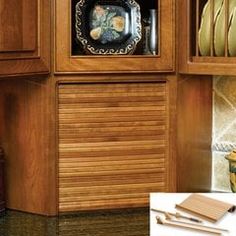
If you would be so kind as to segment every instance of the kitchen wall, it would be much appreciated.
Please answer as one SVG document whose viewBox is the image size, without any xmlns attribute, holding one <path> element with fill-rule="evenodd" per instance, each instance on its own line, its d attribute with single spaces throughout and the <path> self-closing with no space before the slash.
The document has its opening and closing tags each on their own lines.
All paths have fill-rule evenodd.
<svg viewBox="0 0 236 236">
<path fill-rule="evenodd" d="M 213 190 L 230 191 L 229 179 L 228 162 L 225 158 L 226 155 L 234 149 L 236 149 L 236 77 L 230 77 L 218 76 L 214 78 L 213 101 L 213 141 L 212 145 L 213 153 L 213 187 L 212 185 Z"/>
</svg>

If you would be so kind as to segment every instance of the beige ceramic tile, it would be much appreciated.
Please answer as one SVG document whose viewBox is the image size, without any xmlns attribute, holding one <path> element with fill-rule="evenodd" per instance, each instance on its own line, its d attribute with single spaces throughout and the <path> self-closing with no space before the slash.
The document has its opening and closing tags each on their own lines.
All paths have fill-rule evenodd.
<svg viewBox="0 0 236 236">
<path fill-rule="evenodd" d="M 232 122 L 232 124 L 225 132 L 218 140 L 218 142 L 227 142 L 232 143 L 236 145 L 236 119 L 233 124 Z"/>
<path fill-rule="evenodd" d="M 225 158 L 225 156 L 228 154 L 224 152 L 213 152 L 213 184 L 212 189 L 215 190 L 220 191 L 224 191 L 231 192 L 229 178 L 229 166 L 228 162 Z"/>
<path fill-rule="evenodd" d="M 214 109 L 213 116 L 214 114 L 213 121 L 214 126 L 213 128 L 213 132 L 214 136 L 213 139 L 216 140 L 220 137 L 223 131 L 231 125 L 234 121 L 236 117 L 236 112 L 225 99 L 216 92 L 214 94 Z"/>
<path fill-rule="evenodd" d="M 221 77 L 217 79 L 216 80 L 214 84 L 214 89 L 220 93 L 225 97 L 226 97 L 229 103 L 235 108 L 236 108 L 236 77 Z"/>
</svg>

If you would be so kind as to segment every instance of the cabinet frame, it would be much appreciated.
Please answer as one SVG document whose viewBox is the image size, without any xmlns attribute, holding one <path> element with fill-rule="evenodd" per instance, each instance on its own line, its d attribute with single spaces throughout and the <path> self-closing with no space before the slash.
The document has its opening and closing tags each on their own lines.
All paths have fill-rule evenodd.
<svg viewBox="0 0 236 236">
<path fill-rule="evenodd" d="M 135 72 L 139 71 L 148 72 L 161 71 L 166 72 L 170 72 L 174 71 L 174 64 L 175 60 L 174 55 L 174 47 L 175 43 L 174 32 L 174 19 L 175 5 L 173 0 L 159 0 L 159 18 L 158 18 L 160 26 L 159 32 L 161 36 L 159 43 L 160 46 L 159 51 L 159 56 L 134 55 L 118 56 L 72 56 L 71 49 L 71 0 L 55 0 L 55 14 L 56 12 L 55 31 L 55 73 L 67 73 L 71 74 L 75 73 L 112 72 Z"/>
<path fill-rule="evenodd" d="M 20 76 L 34 75 L 36 76 L 41 74 L 45 75 L 49 74 L 50 70 L 50 19 L 51 5 L 50 1 L 44 0 L 33 0 L 37 2 L 33 3 L 37 8 L 37 15 L 35 25 L 37 26 L 35 34 L 36 39 L 35 46 L 30 48 L 29 50 L 24 48 L 17 50 L 2 50 L 0 53 L 0 78 Z M 25 35 L 22 35 L 22 39 L 26 37 Z M 26 4 L 30 4 L 30 2 L 26 2 Z M 21 17 L 24 17 L 23 12 Z"/>
</svg>

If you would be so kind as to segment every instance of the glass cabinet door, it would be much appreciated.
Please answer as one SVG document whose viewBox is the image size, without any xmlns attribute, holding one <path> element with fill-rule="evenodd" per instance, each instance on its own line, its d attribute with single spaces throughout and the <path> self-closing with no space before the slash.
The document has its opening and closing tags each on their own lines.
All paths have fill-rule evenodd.
<svg viewBox="0 0 236 236">
<path fill-rule="evenodd" d="M 121 71 L 173 71 L 173 44 L 174 40 L 173 27 L 173 15 L 172 0 L 163 1 L 159 0 L 148 1 L 140 0 L 72 0 L 68 1 L 64 0 L 58 1 L 56 3 L 56 72 L 72 72 Z"/>
</svg>

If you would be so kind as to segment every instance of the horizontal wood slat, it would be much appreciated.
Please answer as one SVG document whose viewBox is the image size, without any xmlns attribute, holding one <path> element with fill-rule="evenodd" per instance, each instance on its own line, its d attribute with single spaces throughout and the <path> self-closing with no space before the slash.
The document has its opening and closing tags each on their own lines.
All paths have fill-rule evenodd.
<svg viewBox="0 0 236 236">
<path fill-rule="evenodd" d="M 77 187 L 78 185 L 78 180 L 81 186 L 86 186 L 84 187 L 91 186 L 103 186 L 111 185 L 109 186 L 115 185 L 128 184 L 132 184 L 133 182 L 133 178 L 135 178 L 135 183 L 154 183 L 158 181 L 159 182 L 164 182 L 164 177 L 162 173 L 158 173 L 160 174 L 158 176 L 156 172 L 148 174 L 147 173 L 143 174 L 144 173 L 132 175 L 130 174 L 119 176 L 100 176 L 100 177 L 95 183 L 94 179 L 95 178 L 90 176 L 88 177 L 80 177 L 78 178 L 74 177 L 62 178 L 60 182 L 60 187 Z"/>
<path fill-rule="evenodd" d="M 70 168 L 60 167 L 59 175 L 60 173 L 64 174 L 71 173 L 71 174 L 78 173 L 90 173 L 90 175 L 93 171 L 96 172 L 95 169 L 100 173 L 101 172 L 109 171 L 113 169 L 114 167 L 114 165 L 110 165 L 106 166 L 105 165 L 101 166 L 91 166 L 87 167 L 83 166 L 69 167 Z M 156 168 L 163 169 L 163 164 L 159 164 L 159 165 L 155 163 L 147 164 L 136 164 L 129 163 L 129 166 L 128 164 L 124 165 L 116 165 L 116 167 L 115 171 L 124 170 L 129 170 L 129 168 L 133 170 L 147 169 L 151 169 L 155 165 Z M 141 167 L 142 165 L 142 169 Z"/>
<path fill-rule="evenodd" d="M 59 104 L 58 108 L 61 109 L 66 109 L 83 108 L 96 108 L 119 107 L 130 107 L 130 102 L 124 101 L 123 102 L 119 101 L 113 101 L 115 102 L 109 101 L 109 103 L 103 102 L 85 103 L 81 103 L 76 102 L 68 104 L 69 103 L 63 103 Z M 135 99 L 132 103 L 132 107 L 149 106 L 153 106 L 153 102 L 151 101 L 135 101 Z M 158 105 L 162 105 L 166 103 L 162 100 L 158 100 L 155 102 L 157 106 Z M 64 101 L 63 99 L 62 102 Z"/>
<path fill-rule="evenodd" d="M 132 193 L 132 190 L 134 190 L 134 193 L 141 192 L 147 192 L 144 190 L 148 189 L 148 190 L 153 188 L 160 187 L 164 187 L 164 183 L 160 182 L 162 183 L 149 183 L 147 186 L 147 183 L 141 184 L 131 184 L 123 185 L 125 184 L 117 185 L 113 185 L 112 187 L 109 185 L 101 187 L 102 186 L 95 186 L 92 188 L 91 186 L 85 187 L 86 186 L 78 187 L 66 188 L 61 190 L 60 193 L 62 197 L 69 197 L 74 194 L 72 193 L 76 193 L 80 196 L 84 196 L 87 200 L 90 196 L 98 196 L 110 194 L 110 195 L 115 194 L 126 193 Z M 62 200 L 63 202 L 63 199 L 59 199 Z"/>
<path fill-rule="evenodd" d="M 166 122 L 163 118 L 163 120 L 155 121 L 148 121 L 130 122 L 126 122 L 104 123 L 102 128 L 113 127 L 113 128 L 118 127 L 143 127 L 143 126 L 147 127 L 152 126 L 158 126 L 165 125 L 165 121 Z M 70 123 L 66 124 L 59 124 L 59 128 L 61 129 L 65 129 L 84 128 L 101 128 L 101 124 L 99 123 L 78 123 L 72 124 L 74 123 Z"/>
<path fill-rule="evenodd" d="M 61 86 L 60 89 L 59 93 L 64 93 L 62 94 L 68 93 L 72 93 L 70 92 L 77 93 L 85 93 L 98 92 L 98 90 L 102 90 L 104 92 L 108 93 L 112 93 L 112 91 L 115 91 L 117 93 L 122 92 L 128 92 L 130 91 L 129 87 L 123 85 L 125 84 L 121 83 L 120 84 L 116 83 L 115 88 L 113 84 L 109 84 L 105 83 L 106 84 L 100 83 L 102 84 L 95 84 L 97 85 L 93 87 L 91 86 L 84 86 L 83 89 L 78 89 L 78 85 L 76 84 L 67 84 L 66 87 Z M 132 89 L 138 89 L 139 91 L 143 91 L 147 92 L 148 91 L 153 91 L 153 89 L 150 85 L 149 83 L 133 83 L 132 85 Z M 165 88 L 166 84 L 163 82 L 156 82 L 157 86 L 155 89 L 155 91 L 161 91 L 165 90 Z"/>
<path fill-rule="evenodd" d="M 135 134 L 135 135 L 122 136 L 118 136 L 117 133 L 114 132 L 114 134 L 109 136 L 107 135 L 108 136 L 94 137 L 89 136 L 85 137 L 65 137 L 61 138 L 61 144 L 73 143 L 96 142 L 101 142 L 118 141 L 116 142 L 125 141 L 129 141 L 133 140 L 139 136 L 139 140 L 153 140 L 155 137 L 157 140 L 161 140 L 165 139 L 165 133 L 160 132 L 160 134 L 157 134 L 157 133 L 153 131 L 153 135 L 152 136 L 150 132 L 149 135 L 145 135 L 144 131 L 142 134 L 140 131 L 139 135 Z"/>
<path fill-rule="evenodd" d="M 142 206 L 148 203 L 149 192 L 156 191 L 167 191 L 168 155 L 168 119 L 168 96 L 166 82 L 160 83 L 138 83 L 96 84 L 69 84 L 59 85 L 58 125 L 59 139 L 59 210 L 63 211 Z"/>
<path fill-rule="evenodd" d="M 134 197 L 130 198 L 110 199 L 93 201 L 89 200 L 85 201 L 72 201 L 64 203 L 60 203 L 60 211 L 63 212 L 68 212 L 70 211 L 94 209 L 94 210 L 103 209 L 123 208 L 134 207 L 138 206 L 142 207 L 146 206 L 148 201 L 149 201 L 149 194 L 145 194 L 147 195 L 144 197 L 139 197 L 139 196 L 135 198 Z M 164 191 L 164 189 L 160 189 L 160 191 Z"/>
<path fill-rule="evenodd" d="M 110 161 L 103 162 L 95 160 L 96 161 L 90 162 L 82 162 L 79 158 L 79 163 L 69 162 L 65 162 L 67 163 L 60 162 L 60 167 L 63 168 L 78 168 L 89 166 L 94 166 L 98 167 L 99 166 L 121 165 L 138 164 L 136 165 L 151 163 L 149 164 L 156 163 L 162 164 L 164 163 L 164 159 L 154 159 L 146 160 L 148 159 L 142 160 L 134 160 Z"/>
<path fill-rule="evenodd" d="M 64 163 L 72 163 L 80 161 L 81 162 L 90 162 L 97 161 L 101 162 L 112 161 L 118 161 L 137 160 L 145 160 L 156 159 L 160 161 L 162 161 L 165 157 L 165 155 L 164 154 L 160 154 L 154 153 L 156 154 L 140 155 L 125 155 L 123 154 L 122 156 L 116 155 L 118 156 L 96 156 L 95 158 L 93 157 L 78 157 L 78 155 L 73 155 L 75 156 L 69 155 L 65 155 L 61 154 L 60 157 L 59 163 L 63 164 Z"/>
<path fill-rule="evenodd" d="M 59 178 L 76 177 L 85 177 L 93 175 L 95 179 L 96 178 L 106 175 L 107 176 L 112 175 L 110 176 L 117 175 L 131 174 L 150 173 L 161 173 L 163 174 L 166 170 L 163 168 L 155 168 L 154 164 L 152 167 L 153 168 L 147 168 L 133 169 L 129 168 L 129 169 L 118 170 L 114 170 L 115 167 L 113 166 L 114 167 L 110 170 L 102 171 L 101 170 L 97 171 L 96 170 L 87 172 L 78 172 L 60 173 L 60 174 Z"/>
</svg>

